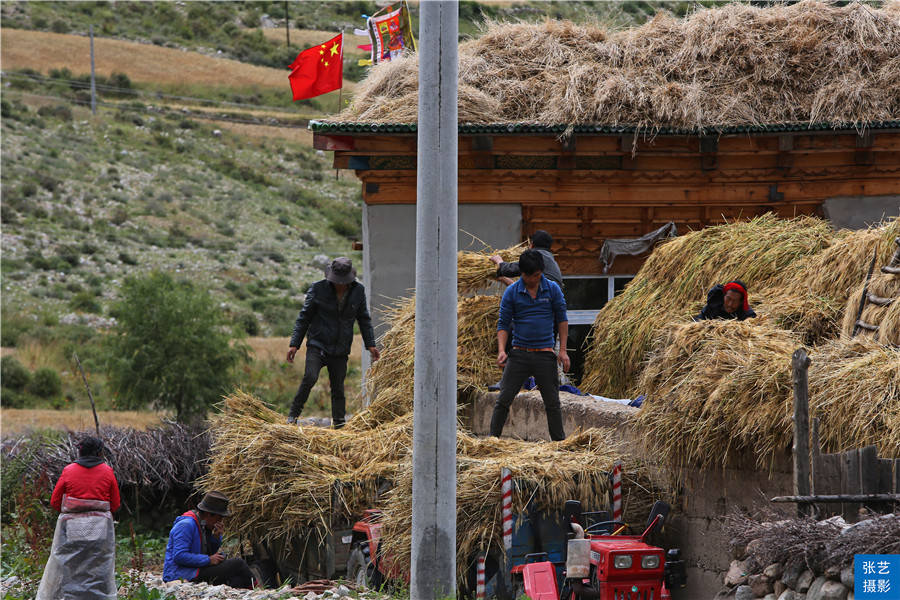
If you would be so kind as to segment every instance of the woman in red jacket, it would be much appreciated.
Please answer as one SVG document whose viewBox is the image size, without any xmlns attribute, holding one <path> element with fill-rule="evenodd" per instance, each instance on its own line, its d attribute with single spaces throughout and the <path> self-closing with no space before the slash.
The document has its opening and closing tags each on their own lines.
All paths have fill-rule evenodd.
<svg viewBox="0 0 900 600">
<path fill-rule="evenodd" d="M 112 468 L 102 460 L 103 444 L 99 439 L 87 435 L 78 443 L 79 459 L 64 468 L 51 496 L 51 505 L 61 513 L 56 526 L 51 553 L 35 600 L 80 599 L 111 599 L 116 597 L 115 574 L 115 539 L 111 512 L 119 509 L 120 501 L 118 485 Z"/>
</svg>

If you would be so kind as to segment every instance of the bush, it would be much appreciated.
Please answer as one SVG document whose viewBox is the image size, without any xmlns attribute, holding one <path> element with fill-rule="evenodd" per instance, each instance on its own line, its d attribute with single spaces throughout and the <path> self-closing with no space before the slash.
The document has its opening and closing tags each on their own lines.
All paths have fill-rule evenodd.
<svg viewBox="0 0 900 600">
<path fill-rule="evenodd" d="M 58 373 L 53 369 L 47 367 L 43 367 L 36 370 L 33 375 L 30 383 L 27 388 L 28 392 L 42 398 L 54 398 L 60 396 L 62 389 L 62 382 Z"/>
<path fill-rule="evenodd" d="M 259 333 L 259 324 L 257 319 L 254 314 L 249 312 L 247 313 L 242 313 L 237 316 L 235 320 L 237 325 L 248 335 L 253 336 L 257 336 Z"/>
<path fill-rule="evenodd" d="M 109 337 L 109 382 L 122 407 L 133 408 L 156 405 L 173 409 L 180 421 L 203 416 L 209 407 L 231 389 L 236 379 L 236 366 L 247 356 L 244 348 L 232 346 L 220 309 L 206 290 L 200 289 L 186 281 L 177 281 L 167 274 L 155 272 L 147 276 L 127 278 L 121 290 L 121 300 L 115 304 L 112 311 L 118 321 L 115 334 Z"/>
<path fill-rule="evenodd" d="M 75 294 L 69 301 L 69 305 L 73 310 L 96 314 L 102 314 L 102 306 L 95 297 L 94 293 L 85 291 L 82 291 Z"/>
<path fill-rule="evenodd" d="M 25 389 L 31 379 L 31 375 L 27 368 L 23 365 L 13 356 L 7 356 L 0 359 L 0 381 L 3 387 L 12 390 L 20 391 Z M 3 404 L 8 405 L 6 394 L 4 390 Z"/>
<path fill-rule="evenodd" d="M 4 386 L 0 392 L 0 397 L 2 397 L 2 405 L 6 408 L 24 408 L 27 403 L 27 397 L 23 392 L 6 387 L 4 381 Z"/>
<path fill-rule="evenodd" d="M 71 121 L 73 117 L 72 111 L 69 106 L 60 104 L 61 105 L 49 106 L 43 106 L 38 109 L 37 114 L 41 116 L 54 117 L 67 121 Z"/>
</svg>

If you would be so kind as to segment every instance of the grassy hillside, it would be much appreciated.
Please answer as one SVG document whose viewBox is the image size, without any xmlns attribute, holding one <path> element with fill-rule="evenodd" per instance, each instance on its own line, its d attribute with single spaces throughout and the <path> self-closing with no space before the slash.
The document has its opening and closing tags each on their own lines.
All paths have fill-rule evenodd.
<svg viewBox="0 0 900 600">
<path fill-rule="evenodd" d="M 350 238 L 359 238 L 359 185 L 348 177 L 337 181 L 326 156 L 300 142 L 247 138 L 171 114 L 155 115 L 134 104 L 91 118 L 88 109 L 21 96 L 11 101 L 6 94 L 3 101 L 2 191 L 4 314 L 30 315 L 81 312 L 102 315 L 123 276 L 161 268 L 210 285 L 221 297 L 224 309 L 241 319 L 256 318 L 263 330 L 282 331 L 289 325 L 306 285 L 322 276 L 312 261 L 317 254 L 349 254 Z"/>
</svg>

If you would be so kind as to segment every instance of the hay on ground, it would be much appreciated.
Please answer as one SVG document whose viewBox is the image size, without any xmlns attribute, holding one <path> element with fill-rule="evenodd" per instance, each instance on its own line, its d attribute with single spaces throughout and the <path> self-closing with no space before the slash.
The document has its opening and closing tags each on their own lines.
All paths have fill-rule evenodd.
<svg viewBox="0 0 900 600">
<path fill-rule="evenodd" d="M 808 0 L 796 4 L 756 7 L 740 3 L 696 11 L 681 20 L 662 12 L 645 25 L 613 33 L 596 26 L 549 20 L 540 24 L 488 22 L 482 36 L 459 47 L 459 118 L 461 122 L 632 125 L 648 131 L 660 127 L 695 129 L 721 126 L 794 122 L 856 124 L 895 119 L 900 112 L 900 29 L 895 8 L 878 8 L 858 2 L 843 6 Z M 377 65 L 358 87 L 354 100 L 337 120 L 367 122 L 413 122 L 417 121 L 418 56 L 412 55 Z"/>
</svg>

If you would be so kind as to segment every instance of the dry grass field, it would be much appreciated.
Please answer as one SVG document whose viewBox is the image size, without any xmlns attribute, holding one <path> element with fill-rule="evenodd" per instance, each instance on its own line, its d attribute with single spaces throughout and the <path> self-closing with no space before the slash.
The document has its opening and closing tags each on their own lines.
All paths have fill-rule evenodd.
<svg viewBox="0 0 900 600">
<path fill-rule="evenodd" d="M 133 82 L 181 85 L 227 86 L 233 88 L 276 88 L 289 93 L 288 70 L 251 65 L 233 60 L 152 45 L 95 37 L 95 67 L 98 74 L 108 76 L 115 72 L 125 73 Z M 0 47 L 3 70 L 31 68 L 46 74 L 51 69 L 67 68 L 74 74 L 90 73 L 90 40 L 83 36 L 3 28 L 0 32 Z M 353 89 L 354 83 L 345 80 L 345 94 Z M 353 47 L 356 53 L 365 54 Z"/>
<path fill-rule="evenodd" d="M 287 71 L 245 64 L 238 61 L 211 57 L 196 53 L 145 44 L 95 37 L 95 65 L 97 73 L 107 76 L 114 72 L 124 72 L 133 82 L 171 84 L 226 85 L 230 87 L 266 87 L 287 89 Z M 69 68 L 74 74 L 90 73 L 90 42 L 88 37 L 37 31 L 28 31 L 4 28 L 0 34 L 0 49 L 2 53 L 2 70 L 32 68 L 45 73 L 51 69 Z"/>
<path fill-rule="evenodd" d="M 290 36 L 291 47 L 296 47 L 298 52 L 302 50 L 324 42 L 336 36 L 338 32 L 300 29 L 290 29 Z M 369 57 L 369 52 L 358 49 L 357 46 L 370 43 L 366 38 L 354 35 L 350 32 L 344 31 L 344 55 L 356 59 Z M 285 42 L 286 38 L 284 28 L 265 28 L 260 30 L 266 38 L 273 41 Z"/>
<path fill-rule="evenodd" d="M 80 431 L 94 428 L 94 420 L 91 410 L 17 409 L 0 408 L 0 428 L 3 436 L 15 435 L 31 429 L 54 429 Z M 146 411 L 99 411 L 98 416 L 101 425 L 109 425 L 119 427 L 132 427 L 136 429 L 144 429 L 161 423 L 161 419 L 170 415 Z"/>
<path fill-rule="evenodd" d="M 272 360 L 281 361 L 285 360 L 287 351 L 289 347 L 290 337 L 250 337 L 245 340 L 252 351 L 256 360 Z M 361 360 L 362 342 L 362 335 L 356 334 L 354 338 L 349 359 L 350 364 L 354 364 L 359 365 Z M 302 358 L 305 354 L 305 341 L 303 347 L 298 354 L 298 364 L 302 365 Z"/>
<path fill-rule="evenodd" d="M 313 135 L 311 131 L 302 128 L 244 124 L 225 121 L 214 121 L 215 127 L 223 130 L 227 130 L 239 135 L 258 140 L 261 139 L 271 139 L 276 138 L 311 146 L 313 142 Z M 205 121 L 205 119 L 195 117 L 196 120 Z"/>
</svg>

